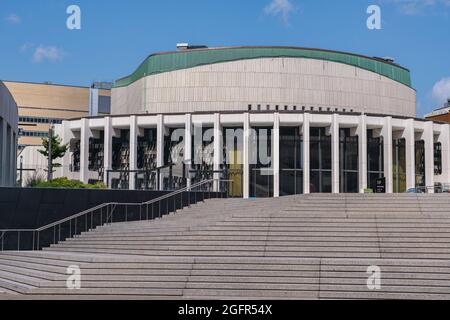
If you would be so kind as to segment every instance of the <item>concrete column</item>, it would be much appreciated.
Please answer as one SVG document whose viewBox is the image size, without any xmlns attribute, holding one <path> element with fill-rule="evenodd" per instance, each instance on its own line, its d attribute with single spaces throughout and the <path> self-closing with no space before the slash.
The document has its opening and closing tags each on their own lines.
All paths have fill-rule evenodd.
<svg viewBox="0 0 450 320">
<path fill-rule="evenodd" d="M 164 139 L 165 131 L 164 120 L 164 116 L 162 115 L 158 115 L 157 118 L 157 167 L 162 167 L 164 164 Z M 160 173 L 160 181 L 159 190 L 163 190 L 163 175 L 164 174 Z"/>
<path fill-rule="evenodd" d="M 309 112 L 304 114 L 303 129 L 303 172 L 304 180 L 303 178 L 304 187 L 303 185 L 304 194 L 309 194 L 310 192 L 310 116 Z"/>
<path fill-rule="evenodd" d="M 84 183 L 88 183 L 89 177 L 89 140 L 92 136 L 92 132 L 89 126 L 89 119 L 82 119 L 81 122 L 80 146 L 80 181 Z"/>
<path fill-rule="evenodd" d="M 434 187 L 434 180 L 435 182 L 434 175 L 434 137 L 433 122 L 430 121 L 425 123 L 424 128 L 424 132 L 423 136 L 425 151 L 425 179 L 427 187 Z M 434 188 L 427 191 L 433 193 L 434 193 Z"/>
<path fill-rule="evenodd" d="M 250 191 L 250 170 L 249 166 L 250 148 L 250 137 L 251 133 L 250 122 L 250 118 L 249 113 L 244 113 L 243 128 L 243 185 L 243 198 L 248 199 Z"/>
<path fill-rule="evenodd" d="M 364 193 L 364 190 L 367 189 L 368 167 L 367 161 L 368 157 L 367 144 L 367 119 L 366 115 L 361 115 L 359 123 L 357 130 L 358 140 L 358 151 L 359 171 L 358 169 L 359 175 L 359 187 L 360 193 Z"/>
<path fill-rule="evenodd" d="M 137 170 L 137 147 L 138 141 L 139 129 L 137 125 L 137 117 L 133 114 L 130 118 L 130 135 L 129 140 L 130 138 L 129 144 L 130 150 L 129 165 L 130 171 Z M 129 172 L 129 190 L 136 190 L 136 172 Z"/>
<path fill-rule="evenodd" d="M 272 156 L 273 162 L 272 161 L 273 171 L 273 179 L 274 197 L 280 197 L 280 120 L 279 113 L 274 113 L 274 119 L 273 142 L 273 152 Z"/>
<path fill-rule="evenodd" d="M 222 175 L 217 171 L 220 171 L 222 162 L 223 152 L 223 140 L 222 129 L 220 121 L 220 114 L 215 112 L 214 117 L 214 172 L 215 170 L 214 177 L 215 181 L 214 186 L 214 191 L 216 192 L 220 191 L 220 185 L 221 185 L 219 181 Z"/>
<path fill-rule="evenodd" d="M 107 172 L 112 169 L 112 139 L 114 135 L 114 131 L 112 127 L 112 121 L 110 117 L 105 117 L 104 122 L 104 182 L 107 186 L 109 182 L 107 176 L 108 176 Z"/>
<path fill-rule="evenodd" d="M 339 123 L 338 114 L 334 113 L 332 117 L 331 130 L 332 152 L 332 193 L 340 193 L 340 163 L 339 148 L 340 144 L 339 133 Z"/>
<path fill-rule="evenodd" d="M 184 140 L 185 144 L 184 151 L 184 160 L 185 164 L 187 167 L 187 187 L 190 188 L 191 184 L 190 172 L 189 172 L 192 168 L 192 161 L 193 163 L 192 154 L 192 115 L 190 114 L 186 114 L 185 131 L 185 135 Z"/>
<path fill-rule="evenodd" d="M 405 138 L 406 168 L 406 189 L 415 188 L 416 184 L 415 169 L 415 136 L 414 123 L 414 119 L 406 119 L 406 124 L 403 135 L 403 138 Z"/>
<path fill-rule="evenodd" d="M 383 137 L 384 161 L 384 170 L 386 181 L 386 193 L 393 193 L 393 160 L 392 139 L 392 117 L 384 117 L 384 124 L 381 133 Z"/>
<path fill-rule="evenodd" d="M 446 124 L 442 124 L 441 127 L 441 132 L 439 136 L 438 142 L 442 143 L 441 144 L 442 150 L 442 173 L 441 182 L 446 184 L 450 184 L 450 125 Z"/>
<path fill-rule="evenodd" d="M 8 125 L 5 119 L 0 119 L 0 128 L 2 131 L 0 134 L 1 138 L 2 138 L 0 142 L 1 142 L 0 148 L 1 148 L 0 171 L 0 185 L 6 185 L 7 183 L 6 179 L 7 173 L 7 169 L 6 165 L 7 161 L 7 127 Z"/>
</svg>

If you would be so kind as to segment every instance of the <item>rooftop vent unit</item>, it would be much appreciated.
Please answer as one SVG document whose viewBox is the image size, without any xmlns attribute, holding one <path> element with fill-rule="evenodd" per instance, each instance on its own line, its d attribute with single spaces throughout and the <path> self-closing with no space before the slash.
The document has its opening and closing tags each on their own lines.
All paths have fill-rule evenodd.
<svg viewBox="0 0 450 320">
<path fill-rule="evenodd" d="M 178 51 L 192 50 L 195 49 L 204 49 L 209 48 L 205 45 L 190 45 L 187 43 L 178 43 L 177 46 L 176 45 Z"/>
<path fill-rule="evenodd" d="M 375 59 L 382 60 L 389 63 L 394 63 L 395 61 L 395 59 L 391 57 L 374 57 Z"/>
</svg>

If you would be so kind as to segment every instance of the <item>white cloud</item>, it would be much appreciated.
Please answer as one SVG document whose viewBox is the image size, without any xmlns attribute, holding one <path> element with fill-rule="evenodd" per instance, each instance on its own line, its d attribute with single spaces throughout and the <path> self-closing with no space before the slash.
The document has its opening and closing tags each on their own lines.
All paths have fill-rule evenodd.
<svg viewBox="0 0 450 320">
<path fill-rule="evenodd" d="M 290 1 L 291 0 L 273 0 L 264 8 L 264 12 L 269 15 L 278 16 L 280 16 L 286 24 L 288 22 L 290 14 L 295 11 L 295 7 L 294 6 Z"/>
<path fill-rule="evenodd" d="M 62 60 L 66 54 L 64 50 L 55 46 L 47 46 L 39 45 L 35 50 L 33 56 L 33 62 L 38 63 L 42 62 L 46 60 L 53 62 Z"/>
<path fill-rule="evenodd" d="M 21 17 L 16 14 L 12 14 L 8 15 L 5 19 L 5 21 L 6 21 L 11 24 L 20 24 L 22 21 Z"/>
<path fill-rule="evenodd" d="M 405 15 L 410 15 L 427 14 L 433 12 L 433 9 L 435 12 L 439 12 L 439 10 L 446 10 L 450 8 L 450 0 L 386 0 L 383 2 L 392 3 L 398 6 L 401 13 Z"/>
<path fill-rule="evenodd" d="M 432 95 L 435 100 L 439 103 L 443 103 L 447 101 L 450 97 L 450 77 L 446 78 L 444 78 L 437 82 L 434 86 L 432 91 Z"/>
</svg>

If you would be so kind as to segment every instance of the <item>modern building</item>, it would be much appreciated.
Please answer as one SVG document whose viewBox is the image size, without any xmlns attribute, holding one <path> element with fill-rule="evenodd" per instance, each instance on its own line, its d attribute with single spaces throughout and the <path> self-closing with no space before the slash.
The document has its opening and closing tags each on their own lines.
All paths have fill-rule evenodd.
<svg viewBox="0 0 450 320">
<path fill-rule="evenodd" d="M 450 183 L 450 125 L 416 118 L 416 93 L 412 86 L 410 72 L 390 59 L 372 58 L 354 54 L 326 50 L 284 47 L 260 47 L 188 48 L 183 50 L 150 55 L 130 76 L 117 80 L 112 90 L 111 116 L 85 117 L 63 122 L 57 129 L 64 141 L 72 146 L 63 160 L 62 175 L 88 182 L 102 180 L 112 188 L 149 189 L 175 189 L 203 179 L 213 178 L 231 180 L 231 195 L 246 197 L 274 197 L 291 194 L 364 192 L 367 188 L 384 189 L 387 193 L 402 192 L 415 187 L 429 188 L 432 193 L 435 185 Z"/>
<path fill-rule="evenodd" d="M 446 103 L 445 103 L 443 107 L 437 109 L 431 113 L 426 115 L 425 118 L 429 120 L 436 121 L 440 121 L 450 123 L 450 97 Z"/>
<path fill-rule="evenodd" d="M 21 148 L 28 146 L 40 146 L 42 143 L 42 138 L 48 136 L 49 127 L 53 124 L 60 124 L 64 120 L 79 117 L 83 117 L 91 115 L 104 115 L 109 114 L 110 108 L 110 90 L 106 89 L 98 89 L 98 85 L 104 87 L 101 83 L 96 83 L 91 87 L 85 87 L 61 85 L 48 83 L 35 83 L 4 81 L 5 85 L 9 90 L 17 103 L 19 110 L 19 127 L 20 131 L 19 146 Z M 96 105 L 96 110 L 92 107 Z M 91 108 L 94 112 L 90 112 Z"/>
<path fill-rule="evenodd" d="M 24 169 L 19 174 L 22 179 L 22 183 L 25 184 L 29 177 L 36 174 L 42 178 L 46 177 L 45 171 L 49 161 L 38 152 L 42 145 L 42 139 L 48 136 L 49 128 L 53 125 L 61 124 L 63 120 L 81 117 L 97 115 L 106 115 L 110 113 L 110 93 L 111 83 L 103 83 L 99 82 L 93 83 L 91 87 L 84 87 L 64 85 L 48 83 L 36 83 L 4 81 L 5 86 L 9 89 L 18 106 L 19 119 L 18 160 L 18 166 Z"/>
<path fill-rule="evenodd" d="M 0 80 L 0 186 L 13 186 L 16 182 L 16 155 L 18 131 L 18 114 L 17 105 L 7 87 Z"/>
</svg>

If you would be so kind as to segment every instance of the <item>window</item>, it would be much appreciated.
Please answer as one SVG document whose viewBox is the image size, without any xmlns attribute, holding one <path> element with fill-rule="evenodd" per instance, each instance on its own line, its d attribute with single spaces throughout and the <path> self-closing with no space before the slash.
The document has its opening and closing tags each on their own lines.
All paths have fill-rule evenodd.
<svg viewBox="0 0 450 320">
<path fill-rule="evenodd" d="M 280 130 L 280 195 L 286 195 L 303 194 L 303 144 L 301 130 L 297 127 L 282 127 Z"/>
<path fill-rule="evenodd" d="M 434 174 L 437 175 L 441 175 L 442 173 L 442 147 L 441 143 L 435 143 L 434 146 Z"/>
<path fill-rule="evenodd" d="M 340 158 L 340 193 L 358 193 L 359 189 L 359 179 L 358 172 L 359 167 L 358 158 L 359 157 L 358 142 L 359 136 L 352 136 L 349 128 L 339 129 L 340 137 L 340 150 L 339 154 Z"/>
<path fill-rule="evenodd" d="M 24 137 L 48 137 L 48 132 L 32 131 L 28 131 L 22 130 L 21 132 L 20 130 L 20 135 Z"/>
<path fill-rule="evenodd" d="M 26 116 L 28 117 L 19 117 L 19 122 L 26 123 L 30 123 L 49 124 L 61 124 L 63 120 L 61 119 L 48 118 L 38 117 L 32 117 Z"/>
<path fill-rule="evenodd" d="M 326 134 L 326 128 L 322 127 L 311 127 L 310 130 L 310 193 L 331 193 L 332 190 L 331 185 L 331 140 L 331 136 Z"/>
<path fill-rule="evenodd" d="M 272 127 L 255 127 L 251 134 L 250 159 L 250 193 L 251 197 L 273 197 L 273 182 L 272 159 Z"/>
<path fill-rule="evenodd" d="M 406 191 L 406 139 L 393 139 L 392 147 L 393 149 L 393 187 L 394 193 L 401 193 Z"/>
<path fill-rule="evenodd" d="M 372 190 L 376 190 L 377 184 L 377 179 L 384 177 L 384 160 L 383 137 L 373 137 L 373 130 L 369 129 L 367 132 L 367 160 L 368 182 L 368 188 L 371 188 Z"/>
</svg>

